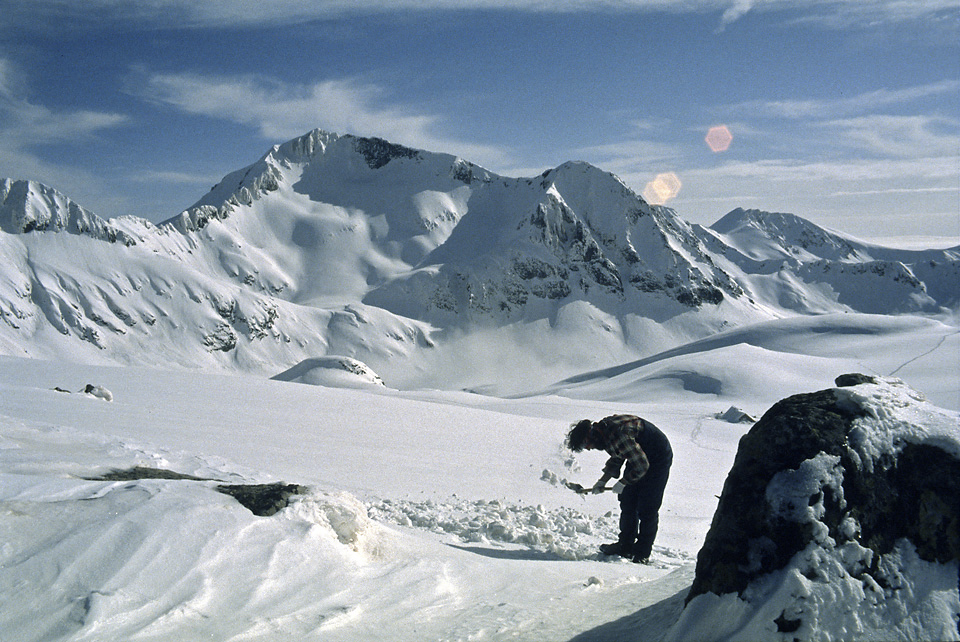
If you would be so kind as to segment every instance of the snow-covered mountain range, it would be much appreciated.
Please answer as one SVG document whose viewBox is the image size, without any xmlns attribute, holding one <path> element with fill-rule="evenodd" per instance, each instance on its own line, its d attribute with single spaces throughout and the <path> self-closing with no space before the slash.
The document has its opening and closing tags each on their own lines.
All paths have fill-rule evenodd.
<svg viewBox="0 0 960 642">
<path fill-rule="evenodd" d="M 3 180 L 0 185 L 0 352 L 8 355 L 241 370 L 275 375 L 307 359 L 337 355 L 361 360 L 394 387 L 421 385 L 474 386 L 505 380 L 518 363 L 532 364 L 520 385 L 536 385 L 588 370 L 624 363 L 739 325 L 793 316 L 836 312 L 933 313 L 959 305 L 960 249 L 908 251 L 870 245 L 788 214 L 734 210 L 709 228 L 687 223 L 672 209 L 648 204 L 614 175 L 582 162 L 569 162 L 533 178 L 507 178 L 450 155 L 412 149 L 380 140 L 315 131 L 273 148 L 254 164 L 228 175 L 191 208 L 158 225 L 133 217 L 104 220 L 51 188 L 31 181 Z"/>
<path fill-rule="evenodd" d="M 904 251 L 870 245 L 788 214 L 735 210 L 709 228 L 689 224 L 668 208 L 650 206 L 614 176 L 584 163 L 567 163 L 534 178 L 506 178 L 460 159 L 373 140 L 316 131 L 269 150 L 259 161 L 224 178 L 194 206 L 159 225 L 132 216 L 104 220 L 51 188 L 28 181 L 0 180 L 0 603 L 0 631 L 16 640 L 161 639 L 194 640 L 600 640 L 954 639 L 958 618 L 955 492 L 940 480 L 958 480 L 959 250 Z M 675 452 L 651 565 L 599 555 L 598 546 L 617 537 L 617 501 L 612 493 L 578 496 L 566 483 L 593 484 L 608 456 L 563 445 L 571 420 L 635 413 L 662 427 Z"/>
</svg>

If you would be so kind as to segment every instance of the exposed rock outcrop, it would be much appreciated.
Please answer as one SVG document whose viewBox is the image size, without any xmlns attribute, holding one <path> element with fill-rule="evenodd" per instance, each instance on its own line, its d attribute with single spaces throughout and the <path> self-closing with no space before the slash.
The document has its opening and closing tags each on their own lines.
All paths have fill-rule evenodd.
<svg viewBox="0 0 960 642">
<path fill-rule="evenodd" d="M 957 414 L 934 407 L 898 380 L 846 375 L 837 379 L 838 388 L 790 397 L 775 404 L 742 440 L 698 561 L 695 580 L 687 599 L 687 609 L 672 633 L 677 640 L 693 635 L 700 639 L 852 639 L 883 632 L 885 639 L 908 639 L 918 634 L 953 640 L 959 635 L 958 566 L 960 551 L 960 432 Z M 938 632 L 936 627 L 953 621 L 952 629 Z M 709 633 L 695 622 L 711 621 Z"/>
<path fill-rule="evenodd" d="M 308 488 L 299 485 L 275 482 L 264 484 L 218 484 L 214 490 L 232 497 L 255 515 L 264 517 L 273 515 L 289 505 L 292 497 L 308 493 Z M 139 466 L 126 469 L 114 470 L 99 476 L 87 478 L 96 481 L 135 481 L 149 479 L 181 481 L 212 482 L 217 480 L 209 478 L 203 478 L 170 470 Z"/>
</svg>

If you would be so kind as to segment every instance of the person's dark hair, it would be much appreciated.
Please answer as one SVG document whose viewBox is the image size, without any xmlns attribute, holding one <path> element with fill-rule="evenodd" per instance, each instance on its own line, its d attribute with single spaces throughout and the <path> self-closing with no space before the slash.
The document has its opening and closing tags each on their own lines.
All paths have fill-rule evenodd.
<svg viewBox="0 0 960 642">
<path fill-rule="evenodd" d="M 568 433 L 566 442 L 568 448 L 574 452 L 582 452 L 589 433 L 592 427 L 592 421 L 588 419 L 584 419 L 573 425 Z"/>
</svg>

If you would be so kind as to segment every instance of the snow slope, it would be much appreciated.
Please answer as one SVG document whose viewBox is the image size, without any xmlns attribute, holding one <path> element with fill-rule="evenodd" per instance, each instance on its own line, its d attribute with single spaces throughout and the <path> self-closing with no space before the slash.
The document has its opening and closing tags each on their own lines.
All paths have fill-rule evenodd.
<svg viewBox="0 0 960 642">
<path fill-rule="evenodd" d="M 150 639 L 339 640 L 507 640 L 659 640 L 676 621 L 725 476 L 747 426 L 716 417 L 732 404 L 756 416 L 782 396 L 832 386 L 832 378 L 854 365 L 848 356 L 867 335 L 881 348 L 874 364 L 923 362 L 934 371 L 950 368 L 955 351 L 928 349 L 945 328 L 932 323 L 908 332 L 904 324 L 871 317 L 819 317 L 792 334 L 766 325 L 623 372 L 594 375 L 579 383 L 593 388 L 509 399 L 442 391 L 398 392 L 381 387 L 329 388 L 260 378 L 140 367 L 97 366 L 0 357 L 0 601 L 0 628 L 21 640 Z M 580 498 L 556 483 L 560 479 L 592 484 L 604 460 L 596 453 L 572 454 L 561 447 L 568 424 L 582 417 L 598 418 L 616 412 L 638 412 L 666 430 L 676 453 L 652 567 L 597 559 L 595 545 L 614 538 L 616 505 L 612 495 Z M 258 517 L 215 489 L 216 482 L 179 480 L 95 481 L 83 479 L 139 464 L 233 484 L 287 481 L 310 489 L 273 517 Z M 787 360 L 791 376 L 742 382 L 743 371 L 767 372 L 773 360 Z M 684 376 L 623 379 L 659 363 Z M 808 339 L 827 355 L 807 356 L 785 349 Z M 113 401 L 81 392 L 89 383 L 111 393 Z M 714 379 L 713 392 L 696 383 Z"/>
<path fill-rule="evenodd" d="M 582 162 L 569 162 L 533 178 L 502 178 L 455 156 L 317 130 L 274 147 L 253 164 L 228 175 L 192 207 L 158 226 L 131 217 L 105 221 L 49 187 L 26 181 L 2 181 L 0 217 L 0 354 L 104 363 L 146 363 L 274 375 L 312 357 L 349 357 L 363 362 L 394 388 L 444 387 L 517 393 L 583 372 L 644 358 L 733 327 L 797 316 L 843 312 L 935 316 L 957 307 L 960 254 L 957 250 L 911 252 L 871 246 L 815 226 L 794 215 L 734 210 L 710 229 L 688 224 L 672 209 L 649 205 L 613 175 Z"/>
<path fill-rule="evenodd" d="M 712 230 L 689 225 L 670 209 L 649 206 L 612 175 L 582 163 L 567 163 L 536 178 L 501 178 L 459 158 L 317 130 L 268 151 L 258 162 L 226 177 L 195 206 L 159 226 L 132 217 L 105 221 L 51 188 L 26 181 L 0 182 L 0 630 L 19 640 L 291 640 L 660 639 L 676 620 L 738 439 L 749 427 L 720 418 L 732 405 L 755 417 L 783 396 L 831 386 L 838 373 L 857 371 L 899 377 L 951 412 L 960 409 L 956 286 L 960 256 L 957 250 L 909 253 L 868 246 L 787 215 L 734 211 Z M 612 496 L 576 497 L 560 481 L 590 484 L 599 476 L 602 457 L 565 452 L 560 444 L 570 422 L 619 412 L 639 413 L 665 429 L 677 453 L 664 507 L 653 567 L 598 560 L 595 547 L 615 535 L 616 503 Z M 216 489 L 218 483 L 260 483 L 281 480 L 308 488 L 275 516 L 259 517 Z M 92 480 L 110 470 L 137 466 L 168 469 L 203 479 Z"/>
</svg>

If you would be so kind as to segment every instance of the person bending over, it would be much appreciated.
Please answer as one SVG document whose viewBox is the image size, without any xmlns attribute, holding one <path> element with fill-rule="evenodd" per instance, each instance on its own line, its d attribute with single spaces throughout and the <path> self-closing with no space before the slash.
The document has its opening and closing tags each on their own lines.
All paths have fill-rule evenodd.
<svg viewBox="0 0 960 642">
<path fill-rule="evenodd" d="M 612 488 L 618 494 L 621 511 L 618 542 L 601 545 L 600 552 L 606 555 L 619 555 L 640 563 L 648 563 L 658 530 L 660 509 L 673 457 L 672 449 L 668 439 L 660 429 L 649 421 L 633 415 L 613 415 L 595 422 L 585 418 L 572 426 L 567 436 L 567 445 L 574 453 L 586 450 L 605 450 L 610 456 L 603 469 L 603 474 L 593 487 L 592 492 L 601 493 L 611 479 L 619 478 L 621 469 L 626 464 L 624 474 Z"/>
</svg>

